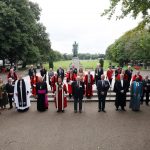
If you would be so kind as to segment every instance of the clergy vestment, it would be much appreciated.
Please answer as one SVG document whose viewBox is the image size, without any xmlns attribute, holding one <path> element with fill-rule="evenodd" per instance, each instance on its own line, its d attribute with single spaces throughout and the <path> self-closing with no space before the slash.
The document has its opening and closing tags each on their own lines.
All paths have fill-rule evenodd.
<svg viewBox="0 0 150 150">
<path fill-rule="evenodd" d="M 33 96 L 36 96 L 36 84 L 38 81 L 38 76 L 32 76 L 31 78 L 31 82 L 32 92 Z"/>
<path fill-rule="evenodd" d="M 140 82 L 134 81 L 131 85 L 131 96 L 130 107 L 133 111 L 137 111 L 140 110 L 140 102 L 143 90 L 143 86 L 142 82 Z"/>
<path fill-rule="evenodd" d="M 11 75 L 10 71 L 7 76 L 7 79 L 12 78 L 12 83 L 14 86 L 16 79 L 17 81 L 17 75 L 14 71 Z"/>
<path fill-rule="evenodd" d="M 42 81 L 44 82 L 39 82 L 36 84 L 36 88 L 37 100 L 37 110 L 40 111 L 46 111 L 44 110 L 48 109 L 48 99 L 47 92 L 48 94 L 47 86 L 46 82 Z"/>
<path fill-rule="evenodd" d="M 15 82 L 14 93 L 14 100 L 16 101 L 14 101 L 16 105 L 17 110 L 20 111 L 28 110 L 28 108 L 29 108 L 31 104 L 30 103 L 30 98 L 29 100 L 30 94 L 30 89 L 28 85 L 24 79 L 20 79 L 22 80 L 18 80 Z"/>
<path fill-rule="evenodd" d="M 67 99 L 65 94 L 67 94 L 67 89 L 66 84 L 61 83 L 61 84 L 56 83 L 54 87 L 53 93 L 54 91 L 55 95 L 54 99 L 56 108 L 58 112 L 61 111 L 63 112 L 64 110 L 65 107 L 66 109 L 67 105 Z"/>
<path fill-rule="evenodd" d="M 58 78 L 55 74 L 51 79 L 51 83 L 52 91 L 54 91 L 55 84 L 58 82 Z"/>
<path fill-rule="evenodd" d="M 107 72 L 107 77 L 109 81 L 109 82 L 111 86 L 113 75 L 113 70 L 111 69 L 110 68 Z"/>
<path fill-rule="evenodd" d="M 68 73 L 67 76 L 67 80 L 68 88 L 68 92 L 71 99 L 72 91 L 72 82 L 76 80 L 75 74 L 72 74 Z"/>
<path fill-rule="evenodd" d="M 94 79 L 92 74 L 87 74 L 85 77 L 84 81 L 86 86 L 86 97 L 89 98 L 92 96 L 93 96 L 93 89 Z"/>
</svg>

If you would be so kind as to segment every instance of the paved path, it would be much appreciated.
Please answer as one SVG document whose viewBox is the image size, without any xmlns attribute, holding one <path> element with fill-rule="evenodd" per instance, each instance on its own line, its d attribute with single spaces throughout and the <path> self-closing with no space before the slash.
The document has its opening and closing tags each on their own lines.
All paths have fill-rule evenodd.
<svg viewBox="0 0 150 150">
<path fill-rule="evenodd" d="M 85 112 L 81 114 L 78 113 L 76 114 L 73 113 L 73 103 L 69 103 L 69 105 L 65 113 L 57 113 L 53 103 L 50 103 L 50 108 L 48 111 L 41 113 L 36 111 L 36 103 L 32 103 L 32 106 L 28 112 L 23 113 L 19 113 L 14 110 L 9 110 L 3 111 L 0 117 L 0 150 L 149 150 L 150 148 L 150 107 L 143 105 L 140 112 L 134 112 L 128 109 L 128 106 L 126 112 L 116 112 L 113 103 L 107 103 L 106 106 L 107 113 L 100 112 L 99 114 L 97 111 L 97 103 L 87 103 L 85 108 Z"/>
<path fill-rule="evenodd" d="M 106 103 L 106 107 L 107 113 L 97 113 L 97 103 L 86 103 L 85 107 L 85 111 L 81 114 L 78 113 L 76 114 L 73 113 L 73 103 L 68 103 L 68 108 L 64 114 L 60 113 L 56 113 L 56 109 L 54 107 L 54 103 L 50 103 L 50 108 L 47 112 L 41 113 L 37 112 L 36 107 L 36 103 L 32 103 L 32 105 L 29 111 L 25 113 L 18 113 L 15 109 L 3 111 L 0 117 L 0 150 L 149 150 L 150 148 L 150 107 L 143 105 L 140 112 L 133 112 L 128 109 L 128 102 L 127 105 L 127 112 L 116 112 L 114 107 L 114 103 Z M 141 72 L 142 75 L 148 74 L 150 72 Z M 5 78 L 5 75 L 2 76 Z M 26 79 L 28 80 L 28 76 Z"/>
</svg>

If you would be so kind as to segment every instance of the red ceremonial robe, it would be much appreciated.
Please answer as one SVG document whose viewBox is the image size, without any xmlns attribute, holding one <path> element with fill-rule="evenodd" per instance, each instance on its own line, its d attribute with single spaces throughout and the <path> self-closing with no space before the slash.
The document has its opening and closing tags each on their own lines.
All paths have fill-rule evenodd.
<svg viewBox="0 0 150 150">
<path fill-rule="evenodd" d="M 75 81 L 76 81 L 76 79 L 75 74 L 72 74 L 68 73 L 67 76 L 68 89 L 68 93 L 71 94 L 72 94 L 72 82 Z"/>
<path fill-rule="evenodd" d="M 94 83 L 94 79 L 92 74 L 90 74 L 90 78 L 88 80 L 88 73 L 85 77 L 84 81 L 86 86 L 86 97 L 89 97 L 93 96 L 93 87 L 92 87 Z"/>
<path fill-rule="evenodd" d="M 127 80 L 128 80 L 128 78 L 127 74 L 124 74 L 124 78 L 122 79 Z M 116 78 L 116 80 L 120 80 L 120 74 L 118 74 Z"/>
<path fill-rule="evenodd" d="M 137 77 L 139 77 L 139 81 L 142 81 L 143 79 L 141 75 L 134 75 L 132 79 L 132 82 L 135 81 Z"/>
<path fill-rule="evenodd" d="M 114 70 L 108 70 L 107 72 L 107 76 L 108 80 L 111 80 L 112 79 L 113 71 Z"/>
<path fill-rule="evenodd" d="M 17 79 L 17 75 L 14 71 L 12 75 L 10 72 L 9 72 L 7 76 L 7 79 L 12 78 L 13 82 L 14 85 L 15 83 L 15 82 Z"/>
<path fill-rule="evenodd" d="M 67 89 L 66 84 L 57 85 L 59 84 L 57 82 L 54 87 L 53 93 L 54 91 L 55 93 L 55 98 L 54 98 L 56 109 L 57 107 L 57 111 L 63 111 L 65 107 L 66 109 L 67 106 L 67 99 L 65 93 L 67 94 Z"/>
<path fill-rule="evenodd" d="M 51 80 L 51 83 L 52 91 L 54 91 L 55 83 L 57 83 L 58 79 L 59 78 L 54 75 Z"/>
<path fill-rule="evenodd" d="M 36 96 L 36 85 L 38 81 L 38 76 L 32 76 L 31 78 L 31 82 L 32 92 L 33 96 Z"/>
</svg>

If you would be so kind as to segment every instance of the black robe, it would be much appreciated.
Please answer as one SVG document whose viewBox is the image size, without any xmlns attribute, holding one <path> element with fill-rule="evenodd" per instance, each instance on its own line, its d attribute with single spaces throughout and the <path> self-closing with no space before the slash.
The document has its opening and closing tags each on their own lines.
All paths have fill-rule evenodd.
<svg viewBox="0 0 150 150">
<path fill-rule="evenodd" d="M 17 81 L 18 103 L 19 103 L 19 107 L 26 107 L 27 106 L 27 96 L 26 96 L 27 93 L 26 93 L 26 85 L 25 85 L 25 81 L 23 79 L 22 80 L 18 80 L 18 82 Z M 20 83 L 22 81 L 22 89 L 20 89 Z M 21 92 L 23 92 L 21 93 Z M 22 90 L 22 91 L 21 91 Z"/>
<path fill-rule="evenodd" d="M 45 104 L 46 99 L 46 95 L 48 91 L 47 89 L 47 85 L 46 82 L 38 82 L 36 85 L 36 92 L 38 97 L 37 100 L 37 110 L 40 111 L 45 111 L 47 108 Z M 43 91 L 42 93 L 40 92 Z"/>
<path fill-rule="evenodd" d="M 125 80 L 123 80 L 123 86 L 122 88 L 121 81 L 120 80 L 116 80 L 115 83 L 114 88 L 114 92 L 116 92 L 116 96 L 115 105 L 117 107 L 121 106 L 122 107 L 126 106 L 126 94 L 128 90 L 128 82 Z M 123 93 L 120 91 L 124 90 L 124 92 Z"/>
</svg>

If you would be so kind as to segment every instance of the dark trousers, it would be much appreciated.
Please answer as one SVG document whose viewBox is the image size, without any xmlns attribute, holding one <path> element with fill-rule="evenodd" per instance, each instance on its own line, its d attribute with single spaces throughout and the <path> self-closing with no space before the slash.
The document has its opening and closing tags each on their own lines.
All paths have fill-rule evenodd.
<svg viewBox="0 0 150 150">
<path fill-rule="evenodd" d="M 12 104 L 13 95 L 8 95 L 9 103 L 11 109 L 13 107 Z"/>
<path fill-rule="evenodd" d="M 82 99 L 78 98 L 74 98 L 74 110 L 77 111 L 77 105 L 79 101 L 79 110 L 82 110 Z"/>
<path fill-rule="evenodd" d="M 150 103 L 149 102 L 149 92 L 143 91 L 142 98 L 141 96 L 141 101 L 142 103 L 144 101 L 144 97 L 146 93 L 146 104 Z"/>
<path fill-rule="evenodd" d="M 99 111 L 100 110 L 104 110 L 105 108 L 105 102 L 106 96 L 102 95 L 101 95 L 97 98 L 99 99 L 98 104 Z"/>
<path fill-rule="evenodd" d="M 109 82 L 111 86 L 112 80 L 113 79 L 109 79 Z"/>
</svg>

